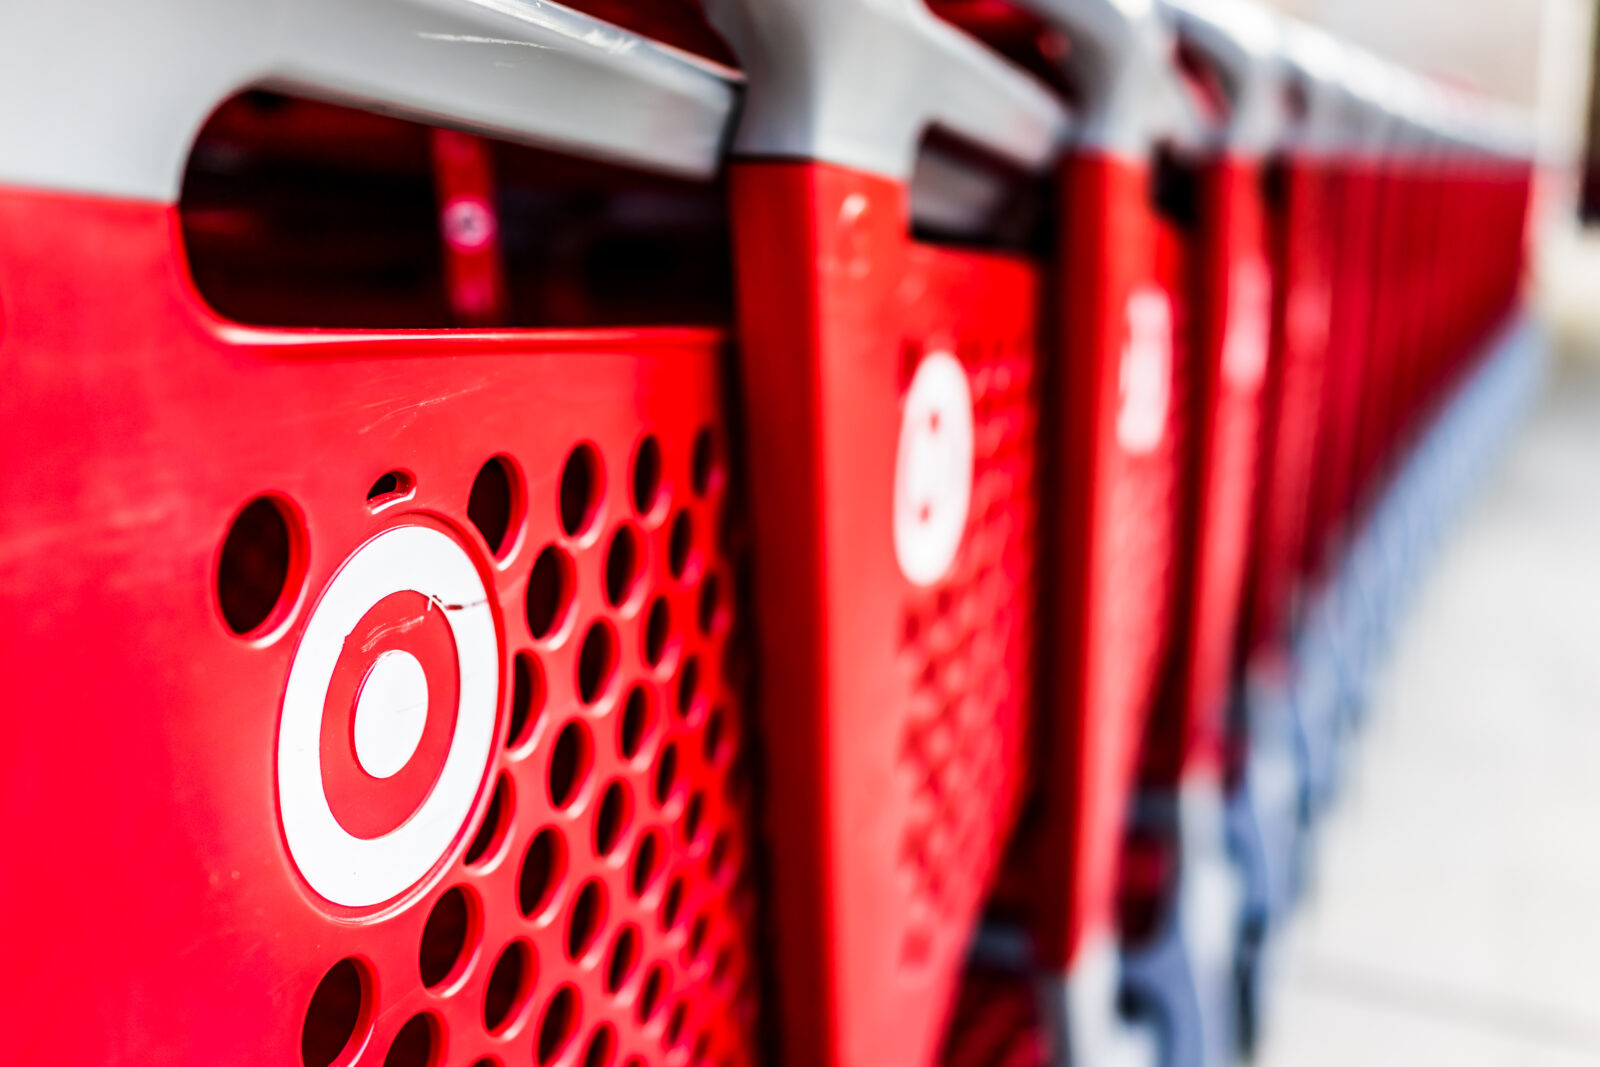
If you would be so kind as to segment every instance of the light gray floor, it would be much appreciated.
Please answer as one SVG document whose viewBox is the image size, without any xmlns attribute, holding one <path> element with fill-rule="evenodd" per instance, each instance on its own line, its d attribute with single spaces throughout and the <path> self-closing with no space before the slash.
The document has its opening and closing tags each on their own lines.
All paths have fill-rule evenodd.
<svg viewBox="0 0 1600 1067">
<path fill-rule="evenodd" d="M 1288 941 L 1260 1064 L 1267 1067 L 1386 1064 L 1526 1067 L 1600 1065 L 1600 360 L 1558 370 L 1533 416 L 1436 557 L 1382 677 L 1345 794 L 1320 843 L 1316 886 Z"/>
</svg>

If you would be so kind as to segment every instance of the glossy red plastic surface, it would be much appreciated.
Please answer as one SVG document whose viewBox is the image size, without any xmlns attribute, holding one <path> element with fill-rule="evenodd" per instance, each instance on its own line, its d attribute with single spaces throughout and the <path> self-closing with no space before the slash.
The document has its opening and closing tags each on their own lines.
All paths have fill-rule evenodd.
<svg viewBox="0 0 1600 1067">
<path fill-rule="evenodd" d="M 1157 213 L 1149 167 L 1114 157 L 1084 155 L 1063 164 L 1059 210 L 1058 318 L 1050 400 L 1054 481 L 1048 495 L 1053 525 L 1047 564 L 1046 700 L 1041 704 L 1039 753 L 1050 773 L 1039 773 L 1026 837 L 1012 881 L 1030 899 L 1035 946 L 1043 966 L 1056 973 L 1071 966 L 1087 940 L 1111 935 L 1121 837 L 1140 747 L 1169 647 L 1175 584 L 1189 355 L 1186 286 L 1190 236 Z M 1164 337 L 1134 336 L 1151 331 L 1139 302 L 1165 303 Z"/>
<path fill-rule="evenodd" d="M 1354 475 L 1354 451 L 1368 361 L 1372 307 L 1377 294 L 1373 284 L 1379 228 L 1376 208 L 1380 182 L 1376 163 L 1366 159 L 1350 159 L 1342 166 L 1335 182 L 1333 307 L 1329 329 L 1325 399 L 1319 424 L 1319 444 L 1306 568 L 1316 582 L 1326 577 L 1337 563 Z"/>
<path fill-rule="evenodd" d="M 11 472 L 0 528 L 0 595 L 8 609 L 2 662 L 14 702 L 0 749 L 0 814 L 10 861 L 0 891 L 8 1059 L 18 1063 L 298 1064 L 314 989 L 344 959 L 366 979 L 350 1041 L 334 1062 L 555 1063 L 605 1062 L 750 1062 L 754 1005 L 739 673 L 731 652 L 734 564 L 723 544 L 729 485 L 716 330 L 405 332 L 299 331 L 232 326 L 204 311 L 188 281 L 173 207 L 8 190 L 0 194 L 0 355 L 9 383 L 0 404 L 0 450 Z M 279 731 L 287 677 L 330 586 L 375 539 L 393 530 L 431 530 L 479 576 L 493 625 L 493 739 L 467 814 L 440 859 L 407 889 L 369 908 L 334 905 L 308 883 L 283 834 Z M 222 543 L 242 507 L 266 495 L 287 520 L 288 586 L 263 623 L 239 636 L 218 606 Z M 342 646 L 350 670 L 381 650 L 411 650 L 431 672 L 430 693 L 464 685 L 430 648 L 453 641 L 428 617 L 484 607 L 400 597 L 365 643 Z M 417 795 L 361 772 L 360 726 L 323 735 L 329 795 L 386 797 L 356 835 L 381 838 Z M 488 461 L 501 467 L 501 508 L 479 506 L 475 482 Z M 455 953 L 425 932 L 436 908 Z M 638 455 L 658 449 L 659 472 L 637 475 Z M 657 644 L 647 632 L 658 603 L 668 622 Z M 617 538 L 634 546 L 629 561 L 612 562 Z"/>
<path fill-rule="evenodd" d="M 1524 164 L 1399 153 L 1384 160 L 1349 158 L 1337 161 L 1330 184 L 1332 300 L 1323 406 L 1318 422 L 1314 480 L 1302 559 L 1307 582 L 1320 583 L 1337 563 L 1349 535 L 1428 420 L 1483 349 L 1483 343 L 1515 305 L 1522 279 L 1530 172 Z"/>
<path fill-rule="evenodd" d="M 1329 197 L 1332 170 L 1327 160 L 1290 158 L 1279 164 L 1276 195 L 1269 214 L 1269 241 L 1275 281 L 1273 300 L 1273 350 L 1264 398 L 1260 458 L 1260 485 L 1251 572 L 1248 640 L 1250 653 L 1284 656 L 1290 636 L 1293 600 L 1309 525 L 1316 455 L 1327 377 L 1327 349 L 1332 297 Z"/>
<path fill-rule="evenodd" d="M 736 162 L 732 178 L 741 317 L 744 412 L 755 545 L 755 596 L 762 671 L 761 738 L 767 754 L 765 788 L 779 1044 L 787 1063 L 914 1066 L 933 1062 L 971 930 L 1013 818 L 1020 787 L 1033 635 L 1037 311 L 1040 271 L 1024 259 L 912 243 L 904 187 L 826 164 Z M 954 566 L 933 585 L 916 586 L 900 571 L 892 538 L 897 447 L 905 392 L 919 365 L 935 352 L 951 353 L 963 366 L 973 400 L 976 445 L 970 511 Z"/>
<path fill-rule="evenodd" d="M 1195 326 L 1194 386 L 1189 394 L 1188 498 L 1184 518 L 1187 538 L 1180 581 L 1174 683 L 1147 742 L 1144 761 L 1147 784 L 1163 789 L 1193 775 L 1216 775 L 1221 769 L 1227 704 L 1237 648 L 1258 470 L 1262 406 L 1270 358 L 1272 277 L 1258 164 L 1226 157 L 1201 169 L 1199 248 L 1194 258 Z"/>
</svg>

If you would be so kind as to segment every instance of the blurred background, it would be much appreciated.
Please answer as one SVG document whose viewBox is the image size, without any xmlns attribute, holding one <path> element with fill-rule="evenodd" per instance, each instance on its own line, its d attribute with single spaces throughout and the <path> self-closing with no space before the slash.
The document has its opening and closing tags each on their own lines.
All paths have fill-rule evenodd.
<svg viewBox="0 0 1600 1067">
<path fill-rule="evenodd" d="M 1593 825 L 1600 808 L 1600 655 L 1600 334 L 1600 239 L 1577 222 L 1595 29 L 1594 0 L 1273 0 L 1274 5 L 1423 71 L 1537 111 L 1545 172 L 1537 209 L 1534 301 L 1554 346 L 1542 402 L 1432 572 L 1382 678 L 1349 799 L 1327 828 L 1313 898 L 1291 936 L 1261 1061 L 1271 1067 L 1347 1064 L 1600 1065 L 1600 920 L 1600 851 Z"/>
<path fill-rule="evenodd" d="M 1594 0 L 1268 0 L 1271 6 L 1320 25 L 1375 52 L 1450 83 L 1470 87 L 1537 113 L 1545 175 L 1540 208 L 1538 300 L 1564 352 L 1600 351 L 1600 238 L 1587 237 L 1578 226 L 1575 208 L 1586 138 L 1596 7 Z"/>
</svg>

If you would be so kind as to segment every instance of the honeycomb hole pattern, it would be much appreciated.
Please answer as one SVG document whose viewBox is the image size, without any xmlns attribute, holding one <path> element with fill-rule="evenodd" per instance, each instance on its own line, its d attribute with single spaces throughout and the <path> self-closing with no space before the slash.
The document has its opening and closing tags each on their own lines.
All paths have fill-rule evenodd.
<svg viewBox="0 0 1600 1067">
<path fill-rule="evenodd" d="M 482 468 L 463 472 L 463 484 L 477 484 L 477 516 L 455 515 L 463 528 L 477 521 L 492 552 L 500 516 L 510 509 L 494 579 L 507 627 L 503 732 L 475 815 L 455 856 L 415 905 L 364 923 L 341 924 L 321 986 L 307 998 L 301 1060 L 310 1067 L 338 1064 L 534 1063 L 548 1067 L 663 1063 L 733 1067 L 751 1062 L 756 986 L 750 950 L 752 917 L 745 788 L 737 769 L 742 727 L 734 646 L 734 563 L 706 534 L 725 528 L 726 482 L 714 427 L 692 435 L 651 434 L 615 456 L 587 440 L 556 456 L 500 455 Z M 499 486 L 497 472 L 556 488 L 550 498 L 485 502 L 481 478 Z"/>
<path fill-rule="evenodd" d="M 903 966 L 924 965 L 940 932 L 969 923 L 1004 843 L 1000 839 L 1018 786 L 1026 695 L 1013 683 L 1030 672 L 1031 604 L 1014 592 L 1030 588 L 1035 522 L 1034 438 L 1037 432 L 1033 351 L 1029 338 L 1010 340 L 967 339 L 956 347 L 972 383 L 974 410 L 974 485 L 966 536 L 949 577 L 937 586 L 911 593 L 903 608 L 900 665 L 912 699 L 900 740 L 901 780 L 910 795 L 910 813 L 900 837 L 897 860 L 911 895 L 899 948 Z"/>
</svg>

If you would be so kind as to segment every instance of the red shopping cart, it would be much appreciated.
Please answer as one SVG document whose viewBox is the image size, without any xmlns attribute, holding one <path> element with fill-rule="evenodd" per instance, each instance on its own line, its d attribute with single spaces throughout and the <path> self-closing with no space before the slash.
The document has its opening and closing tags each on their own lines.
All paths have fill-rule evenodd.
<svg viewBox="0 0 1600 1067">
<path fill-rule="evenodd" d="M 8 368 L 0 444 L 15 473 L 0 530 L 7 677 L 23 714 L 8 717 L 0 777 L 6 847 L 18 861 L 0 887 L 0 940 L 26 965 L 2 984 L 16 1061 L 326 1064 L 750 1062 L 755 1004 L 734 559 L 727 546 L 730 444 L 720 385 L 725 327 L 693 307 L 634 317 L 681 282 L 676 236 L 719 247 L 716 165 L 737 89 L 729 75 L 567 9 L 284 2 L 94 9 L 73 3 L 0 15 L 8 136 L 0 154 L 0 352 Z M 552 202 L 597 201 L 583 232 L 562 231 L 560 249 L 527 224 Z M 427 120 L 537 148 L 429 131 Z M 462 312 L 494 328 L 448 329 Z"/>
<path fill-rule="evenodd" d="M 939 10 L 1028 66 L 1045 72 L 1077 113 L 1078 129 L 1057 170 L 1053 292 L 1057 308 L 1047 398 L 1052 463 L 1045 560 L 1045 682 L 1038 719 L 1039 771 L 1020 838 L 992 918 L 1029 946 L 1028 963 L 1009 962 L 1035 982 L 1057 1052 L 1075 1061 L 1105 1056 L 1121 1038 L 1115 908 L 1119 854 L 1141 743 L 1169 649 L 1180 531 L 1179 512 L 1189 390 L 1189 268 L 1197 236 L 1183 147 L 1193 147 L 1193 117 L 1170 68 L 1171 33 L 1152 11 L 1136 12 L 1114 3 L 1040 0 L 1022 10 L 974 0 L 941 4 Z M 986 1022 L 975 1015 L 956 1052 L 973 1044 Z M 973 994 L 995 986 L 995 961 L 988 962 Z M 973 1003 L 1008 1003 L 990 994 Z"/>
<path fill-rule="evenodd" d="M 1140 796 L 1125 847 L 1122 927 L 1131 995 L 1155 1017 L 1172 1063 L 1221 1063 L 1236 1054 L 1238 1012 L 1237 965 L 1246 894 L 1226 836 L 1226 772 L 1242 760 L 1229 757 L 1230 722 L 1237 707 L 1245 595 L 1260 474 L 1260 449 L 1271 368 L 1274 283 L 1265 181 L 1284 115 L 1278 25 L 1264 11 L 1248 5 L 1197 0 L 1168 6 L 1179 37 L 1177 65 L 1208 123 L 1209 141 L 1193 172 L 1191 191 L 1198 232 L 1191 279 L 1194 311 L 1192 385 L 1188 392 L 1186 490 L 1172 669 L 1145 738 Z"/>
<path fill-rule="evenodd" d="M 1004 238 L 1017 189 L 1054 156 L 1064 120 L 1047 92 L 915 3 L 725 2 L 706 5 L 742 60 L 749 82 L 732 177 L 760 651 L 779 1043 L 791 1063 L 931 1063 L 977 914 L 1009 832 L 1022 782 L 1034 634 L 1040 265 L 1023 254 L 961 247 Z"/>
</svg>

